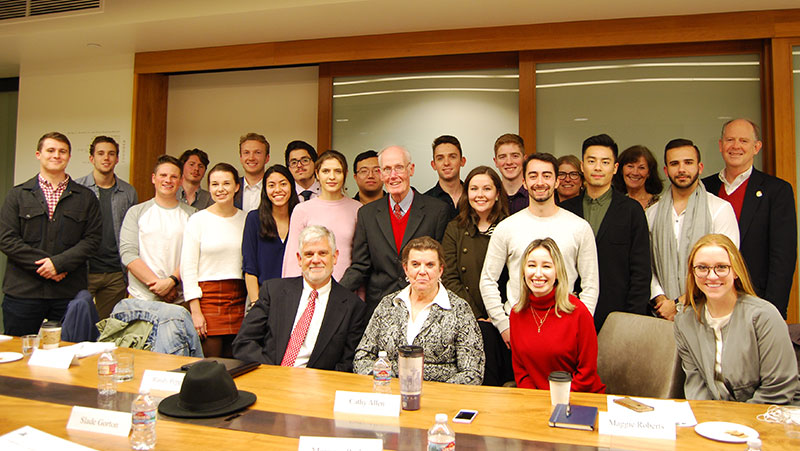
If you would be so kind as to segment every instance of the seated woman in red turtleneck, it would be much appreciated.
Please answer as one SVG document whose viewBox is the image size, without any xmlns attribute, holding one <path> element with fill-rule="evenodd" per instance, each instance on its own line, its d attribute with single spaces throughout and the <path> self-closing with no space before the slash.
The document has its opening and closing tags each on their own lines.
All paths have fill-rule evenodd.
<svg viewBox="0 0 800 451">
<path fill-rule="evenodd" d="M 592 316 L 580 300 L 569 293 L 566 270 L 562 256 L 555 242 L 550 238 L 533 240 L 524 253 L 521 268 L 522 288 L 519 301 L 511 311 L 510 321 L 512 361 L 517 387 L 549 390 L 548 375 L 553 371 L 568 371 L 572 376 L 571 391 L 604 393 L 606 388 L 597 374 L 597 362 L 598 344 Z"/>
</svg>

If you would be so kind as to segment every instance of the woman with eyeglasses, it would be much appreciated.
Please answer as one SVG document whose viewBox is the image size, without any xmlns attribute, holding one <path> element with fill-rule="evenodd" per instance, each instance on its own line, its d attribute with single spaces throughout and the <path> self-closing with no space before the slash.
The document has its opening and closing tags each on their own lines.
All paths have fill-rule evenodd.
<svg viewBox="0 0 800 451">
<path fill-rule="evenodd" d="M 573 155 L 565 155 L 557 159 L 558 167 L 558 181 L 559 185 L 557 189 L 557 204 L 578 196 L 583 188 L 583 174 L 581 170 L 581 163 L 579 159 Z"/>
<path fill-rule="evenodd" d="M 769 404 L 800 404 L 800 385 L 797 362 L 786 324 L 777 309 L 771 303 L 756 296 L 742 256 L 731 240 L 722 234 L 710 234 L 699 239 L 690 253 L 685 308 L 676 315 L 674 327 L 677 345 L 686 379 L 684 387 L 686 399 L 719 400 Z"/>
<path fill-rule="evenodd" d="M 644 209 L 657 202 L 663 189 L 663 183 L 659 175 L 656 159 L 647 147 L 638 145 L 627 148 L 618 157 L 618 169 L 612 180 L 612 184 L 615 189 L 640 203 Z"/>
<path fill-rule="evenodd" d="M 334 269 L 333 276 L 338 282 L 351 263 L 352 244 L 357 220 L 357 213 L 362 204 L 344 195 L 344 184 L 347 174 L 347 163 L 344 155 L 332 149 L 320 154 L 315 164 L 316 177 L 321 186 L 320 195 L 298 205 L 292 213 L 283 264 L 283 277 L 294 277 L 302 275 L 296 256 L 300 232 L 308 225 L 322 225 L 333 232 L 339 254 Z"/>
</svg>

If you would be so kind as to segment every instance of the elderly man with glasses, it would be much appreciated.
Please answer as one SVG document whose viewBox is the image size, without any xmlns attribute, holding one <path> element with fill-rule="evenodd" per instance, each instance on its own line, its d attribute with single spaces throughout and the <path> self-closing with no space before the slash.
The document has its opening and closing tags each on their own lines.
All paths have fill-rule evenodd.
<svg viewBox="0 0 800 451">
<path fill-rule="evenodd" d="M 389 196 L 364 206 L 359 210 L 356 229 L 353 241 L 352 263 L 340 281 L 342 285 L 354 291 L 365 285 L 368 310 L 369 315 L 384 296 L 398 290 L 407 284 L 400 257 L 403 246 L 415 237 L 429 236 L 441 242 L 449 218 L 447 205 L 439 200 L 419 193 L 411 188 L 410 179 L 414 174 L 414 167 L 407 149 L 397 146 L 390 146 L 378 153 L 378 161 L 384 186 Z"/>
</svg>

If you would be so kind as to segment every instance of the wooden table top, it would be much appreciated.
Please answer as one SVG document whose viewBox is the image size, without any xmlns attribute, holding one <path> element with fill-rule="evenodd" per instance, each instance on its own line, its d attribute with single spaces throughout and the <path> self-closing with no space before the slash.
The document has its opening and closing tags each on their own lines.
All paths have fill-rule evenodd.
<svg viewBox="0 0 800 451">
<path fill-rule="evenodd" d="M 529 449 L 547 447 L 554 449 L 571 449 L 570 445 L 632 449 L 694 449 L 703 448 L 742 450 L 744 445 L 715 442 L 699 436 L 691 427 L 679 428 L 677 441 L 644 440 L 600 435 L 596 432 L 552 428 L 547 425 L 550 408 L 549 392 L 529 389 L 471 386 L 424 382 L 420 411 L 403 411 L 397 420 L 367 420 L 368 424 L 361 424 L 351 418 L 334 417 L 333 407 L 336 390 L 372 392 L 372 377 L 328 371 L 262 365 L 257 369 L 234 379 L 238 388 L 256 393 L 258 397 L 256 403 L 234 420 L 179 420 L 161 416 L 157 426 L 158 449 L 208 449 L 245 450 L 255 445 L 265 449 L 296 449 L 299 435 L 328 435 L 361 437 L 383 437 L 387 449 L 424 449 L 427 429 L 433 424 L 435 413 L 445 413 L 451 418 L 461 408 L 478 410 L 479 414 L 472 424 L 450 424 L 457 432 L 457 443 L 468 444 L 470 449 Z M 65 430 L 72 405 L 96 406 L 96 355 L 81 360 L 79 365 L 66 370 L 27 366 L 27 358 L 0 365 L 0 435 L 26 425 L 96 449 L 129 449 L 127 439 L 107 435 L 80 433 Z M 759 432 L 766 450 L 799 449 L 800 440 L 789 440 L 782 425 L 759 422 L 756 416 L 767 411 L 768 405 L 710 401 L 690 401 L 697 421 L 729 421 L 749 426 Z M 133 350 L 135 357 L 134 380 L 118 384 L 119 395 L 130 399 L 137 391 L 145 369 L 171 370 L 196 359 Z M 570 400 L 575 404 L 594 406 L 606 411 L 606 395 L 573 393 Z M 0 351 L 20 352 L 21 344 L 18 338 L 0 344 Z M 391 383 L 392 392 L 399 395 L 399 382 L 394 378 Z"/>
</svg>

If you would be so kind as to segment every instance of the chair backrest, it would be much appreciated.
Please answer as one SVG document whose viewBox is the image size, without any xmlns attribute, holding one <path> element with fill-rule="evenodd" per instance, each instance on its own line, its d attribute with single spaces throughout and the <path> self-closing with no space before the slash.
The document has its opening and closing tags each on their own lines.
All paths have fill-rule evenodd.
<svg viewBox="0 0 800 451">
<path fill-rule="evenodd" d="M 673 331 L 673 322 L 658 318 L 621 312 L 612 312 L 605 321 L 598 336 L 598 374 L 607 387 L 607 394 L 662 398 L 683 399 L 683 387 L 685 377 L 680 362 Z"/>
</svg>

